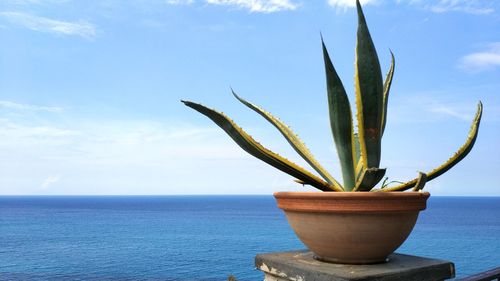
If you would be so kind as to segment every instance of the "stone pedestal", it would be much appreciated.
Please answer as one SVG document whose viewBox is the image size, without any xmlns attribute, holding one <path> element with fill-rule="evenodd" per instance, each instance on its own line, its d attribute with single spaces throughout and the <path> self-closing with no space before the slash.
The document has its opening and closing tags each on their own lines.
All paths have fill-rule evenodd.
<svg viewBox="0 0 500 281">
<path fill-rule="evenodd" d="M 455 277 L 454 265 L 452 262 L 395 253 L 389 256 L 389 261 L 385 263 L 368 265 L 347 265 L 322 262 L 314 259 L 312 252 L 305 250 L 297 251 L 262 254 L 257 255 L 255 259 L 256 268 L 265 273 L 264 281 L 357 281 L 366 280 L 389 281 L 398 281 L 402 280 L 409 281 L 433 281 L 449 279 Z"/>
</svg>

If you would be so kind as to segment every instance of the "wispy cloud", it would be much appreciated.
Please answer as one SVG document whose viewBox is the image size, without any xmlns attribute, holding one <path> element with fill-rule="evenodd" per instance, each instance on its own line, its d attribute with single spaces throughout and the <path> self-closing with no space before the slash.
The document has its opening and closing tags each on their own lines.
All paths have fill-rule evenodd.
<svg viewBox="0 0 500 281">
<path fill-rule="evenodd" d="M 266 177 L 274 188 L 299 187 L 286 175 L 276 171 L 248 155 L 223 134 L 216 126 L 201 127 L 176 121 L 167 121 L 98 119 L 72 120 L 69 123 L 66 115 L 36 111 L 25 114 L 12 114 L 0 109 L 0 160 L 0 168 L 4 176 L 0 177 L 0 194 L 148 194 L 232 193 L 244 192 L 265 193 L 270 186 L 255 189 Z M 231 185 L 223 184 L 229 182 L 236 182 L 249 171 L 259 169 L 259 177 L 249 177 L 236 189 Z M 63 174 L 65 185 L 58 184 L 61 180 Z"/>
<path fill-rule="evenodd" d="M 43 106 L 42 106 L 27 104 L 16 103 L 11 101 L 4 101 L 0 100 L 0 107 L 16 110 L 25 111 L 43 111 L 56 113 L 57 112 L 62 112 L 63 109 L 61 107 Z"/>
<path fill-rule="evenodd" d="M 9 120 L 0 120 L 0 136 L 4 137 L 3 144 L 8 139 L 14 140 L 13 143 L 34 143 L 49 142 L 53 141 L 59 144 L 61 139 L 69 137 L 80 136 L 82 133 L 79 131 L 71 129 L 60 128 L 53 126 L 30 125 L 26 125 L 13 122 Z"/>
<path fill-rule="evenodd" d="M 482 51 L 469 54 L 461 58 L 459 62 L 459 67 L 466 71 L 471 72 L 477 72 L 496 69 L 496 68 L 500 68 L 500 42 L 496 42 L 488 45 L 487 49 Z"/>
<path fill-rule="evenodd" d="M 31 14 L 18 12 L 0 12 L 0 16 L 12 23 L 35 31 L 70 36 L 79 36 L 88 39 L 94 38 L 96 35 L 96 27 L 92 24 L 86 21 L 71 22 L 67 21 L 56 20 L 44 17 L 36 16 Z"/>
<path fill-rule="evenodd" d="M 189 5 L 194 3 L 194 0 L 166 0 L 166 3 L 172 5 Z"/>
<path fill-rule="evenodd" d="M 478 100 L 468 92 L 477 92 L 477 88 L 466 89 L 454 90 L 455 89 L 445 90 L 421 91 L 413 93 L 408 93 L 407 97 L 397 99 L 396 104 L 390 105 L 391 122 L 402 124 L 411 123 L 416 124 L 435 123 L 453 119 L 462 121 L 469 123 L 472 121 L 477 109 L 476 105 Z M 488 106 L 488 117 L 491 121 L 496 114 L 492 108 L 494 106 Z M 466 95 L 470 96 L 463 100 L 457 100 L 457 96 L 464 96 Z"/>
<path fill-rule="evenodd" d="M 338 8 L 345 8 L 343 9 L 350 8 L 354 8 L 356 5 L 356 1 L 354 0 L 328 0 L 327 2 L 330 6 Z M 362 0 L 359 2 L 363 5 L 373 4 L 377 2 L 377 0 Z"/>
<path fill-rule="evenodd" d="M 205 0 L 201 1 L 201 0 L 197 2 L 202 2 L 209 5 L 215 5 L 232 7 L 238 9 L 242 9 L 257 13 L 271 13 L 283 11 L 288 10 L 293 10 L 297 9 L 300 5 L 289 0 Z M 195 3 L 195 0 L 167 0 L 166 3 L 172 5 L 189 5 Z"/>
<path fill-rule="evenodd" d="M 56 176 L 50 175 L 52 176 L 49 176 L 42 182 L 41 187 L 42 189 L 46 189 L 50 187 L 52 185 L 60 180 L 60 176 Z"/>
<path fill-rule="evenodd" d="M 0 100 L 0 133 L 0 145 L 5 144 L 10 142 L 19 144 L 24 143 L 34 144 L 41 143 L 45 143 L 53 141 L 60 143 L 66 138 L 80 136 L 81 132 L 73 129 L 61 128 L 44 119 L 50 120 L 61 116 L 59 113 L 63 112 L 63 108 L 52 106 L 18 103 L 10 101 Z"/>
<path fill-rule="evenodd" d="M 474 112 L 473 112 L 471 107 L 469 106 L 466 107 L 462 106 L 456 106 L 440 105 L 434 104 L 436 105 L 431 105 L 426 108 L 426 110 L 430 112 L 437 113 L 456 118 L 466 121 L 471 121 L 474 115 Z"/>
<path fill-rule="evenodd" d="M 10 125 L 0 122 L 0 156 L 3 160 L 0 166 L 5 175 L 0 181 L 12 183 L 0 185 L 0 194 L 30 194 L 43 192 L 59 194 L 142 194 L 203 193 L 200 187 L 207 188 L 207 177 L 217 181 L 215 175 L 217 170 L 223 170 L 219 181 L 226 181 L 236 182 L 241 174 L 234 173 L 234 166 L 242 166 L 251 171 L 256 161 L 247 161 L 250 157 L 236 146 L 230 145 L 230 141 L 215 128 L 194 127 L 188 124 L 175 127 L 147 121 L 111 121 L 95 120 L 84 123 L 72 124 L 72 128 L 54 122 L 45 127 L 34 124 L 18 124 L 14 119 Z M 64 175 L 64 180 L 71 189 L 55 184 L 60 178 L 54 171 Z M 21 168 L 17 168 L 7 163 L 23 163 Z M 272 169 L 264 169 L 263 173 L 276 174 Z M 257 185 L 256 180 L 244 183 Z"/>
<path fill-rule="evenodd" d="M 398 4 L 407 4 L 423 8 L 435 13 L 456 12 L 461 12 L 480 15 L 493 13 L 495 10 L 491 2 L 482 0 L 410 0 L 360 0 L 361 4 L 364 5 L 395 2 Z M 356 0 L 327 0 L 328 4 L 333 7 L 346 9 L 355 7 Z"/>
<path fill-rule="evenodd" d="M 3 0 L 6 2 L 10 4 L 19 5 L 23 5 L 42 4 L 46 4 L 44 3 L 53 4 L 58 4 L 65 3 L 70 1 L 72 0 Z"/>
<path fill-rule="evenodd" d="M 472 14 L 481 15 L 490 14 L 496 11 L 493 6 L 494 1 L 478 0 L 435 0 L 431 1 L 425 0 L 397 0 L 398 3 L 402 3 L 407 2 L 412 5 L 420 6 L 431 11 L 435 13 L 456 12 L 462 12 Z"/>
<path fill-rule="evenodd" d="M 247 9 L 252 12 L 269 13 L 277 12 L 285 10 L 293 10 L 297 9 L 299 5 L 288 0 L 228 0 L 205 0 L 209 4 L 220 5 L 231 6 L 242 9 Z"/>
<path fill-rule="evenodd" d="M 440 13 L 452 11 L 457 11 L 480 15 L 483 14 L 489 14 L 494 12 L 493 8 L 485 6 L 485 4 L 483 1 L 459 0 L 441 0 L 436 4 L 430 5 L 428 6 L 430 10 L 436 13 Z"/>
<path fill-rule="evenodd" d="M 363 6 L 375 4 L 393 3 L 402 4 L 406 4 L 425 9 L 435 13 L 458 12 L 480 15 L 490 14 L 495 12 L 495 5 L 492 1 L 480 0 L 359 0 Z M 252 12 L 265 13 L 270 13 L 288 10 L 296 10 L 302 4 L 291 0 L 165 0 L 167 4 L 174 5 L 189 5 L 197 3 L 204 3 L 210 5 L 217 5 L 233 7 L 239 9 L 245 9 Z M 325 0 L 329 5 L 335 8 L 344 10 L 355 7 L 356 0 Z"/>
</svg>

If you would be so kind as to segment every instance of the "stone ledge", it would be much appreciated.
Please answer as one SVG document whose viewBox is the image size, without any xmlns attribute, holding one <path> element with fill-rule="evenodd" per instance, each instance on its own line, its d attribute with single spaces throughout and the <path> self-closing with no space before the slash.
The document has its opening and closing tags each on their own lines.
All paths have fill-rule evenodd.
<svg viewBox="0 0 500 281">
<path fill-rule="evenodd" d="M 389 256 L 389 261 L 385 263 L 368 265 L 351 265 L 328 263 L 319 261 L 313 258 L 313 253 L 306 250 L 296 251 L 262 254 L 257 255 L 255 259 L 255 264 L 257 268 L 265 273 L 265 277 L 264 281 L 356 281 L 368 280 L 385 281 L 398 281 L 402 280 L 411 281 L 420 281 L 422 280 L 431 281 L 443 280 L 455 277 L 454 263 L 447 261 L 434 259 L 401 254 L 395 253 Z"/>
</svg>

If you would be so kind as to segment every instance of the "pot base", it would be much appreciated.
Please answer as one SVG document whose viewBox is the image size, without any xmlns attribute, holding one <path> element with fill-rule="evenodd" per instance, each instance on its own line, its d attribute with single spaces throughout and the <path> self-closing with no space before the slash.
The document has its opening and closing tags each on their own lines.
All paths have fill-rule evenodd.
<svg viewBox="0 0 500 281">
<path fill-rule="evenodd" d="M 319 261 L 322 262 L 336 264 L 351 264 L 356 265 L 367 264 L 380 264 L 389 262 L 389 258 L 381 259 L 383 260 L 377 259 L 367 259 L 363 260 L 359 259 L 351 260 L 342 260 L 338 259 L 326 258 L 321 257 L 314 254 L 313 257 L 314 259 Z"/>
</svg>

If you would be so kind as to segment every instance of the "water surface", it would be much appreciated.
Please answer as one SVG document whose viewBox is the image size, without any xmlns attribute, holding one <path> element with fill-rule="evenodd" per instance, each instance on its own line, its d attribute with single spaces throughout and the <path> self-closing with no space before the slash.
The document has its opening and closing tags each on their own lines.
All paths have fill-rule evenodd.
<svg viewBox="0 0 500 281">
<path fill-rule="evenodd" d="M 0 280 L 169 280 L 173 281 L 224 280 L 232 273 L 241 281 L 260 280 L 263 275 L 254 268 L 253 259 L 257 253 L 292 250 L 304 248 L 289 227 L 283 214 L 276 206 L 272 196 L 166 196 L 50 197 L 46 196 L 30 197 L 5 196 L 0 198 Z M 430 197 L 427 211 L 422 213 L 412 234 L 398 252 L 451 260 L 456 264 L 458 277 L 489 269 L 500 265 L 500 198 L 446 197 Z"/>
</svg>

